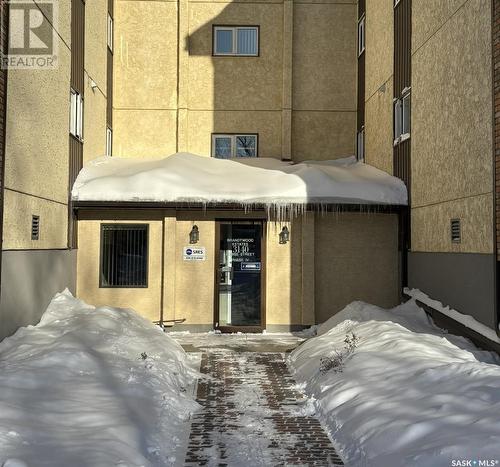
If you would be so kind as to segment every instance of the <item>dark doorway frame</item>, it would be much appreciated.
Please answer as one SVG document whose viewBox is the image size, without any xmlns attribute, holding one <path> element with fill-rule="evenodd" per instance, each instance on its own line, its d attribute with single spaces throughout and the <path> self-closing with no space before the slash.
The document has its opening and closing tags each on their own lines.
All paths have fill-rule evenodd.
<svg viewBox="0 0 500 467">
<path fill-rule="evenodd" d="M 267 238 L 267 222 L 262 219 L 216 219 L 215 224 L 215 245 L 214 252 L 215 256 L 214 265 L 214 329 L 226 333 L 234 333 L 238 332 L 249 333 L 260 333 L 266 329 L 266 290 L 267 250 L 266 246 Z M 260 326 L 219 326 L 219 292 L 220 276 L 219 272 L 220 242 L 220 232 L 222 224 L 257 224 L 261 225 L 261 262 L 262 266 L 261 273 L 261 301 L 260 305 L 261 317 L 261 321 Z"/>
</svg>

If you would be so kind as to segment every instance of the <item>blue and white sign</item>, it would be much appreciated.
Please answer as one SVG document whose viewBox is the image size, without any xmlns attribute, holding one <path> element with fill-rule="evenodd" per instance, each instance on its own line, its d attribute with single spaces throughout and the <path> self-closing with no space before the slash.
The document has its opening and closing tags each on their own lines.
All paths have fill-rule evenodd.
<svg viewBox="0 0 500 467">
<path fill-rule="evenodd" d="M 190 247 L 184 247 L 183 250 L 183 257 L 184 261 L 205 261 L 206 257 L 206 251 L 205 247 L 194 247 L 188 246 Z"/>
</svg>

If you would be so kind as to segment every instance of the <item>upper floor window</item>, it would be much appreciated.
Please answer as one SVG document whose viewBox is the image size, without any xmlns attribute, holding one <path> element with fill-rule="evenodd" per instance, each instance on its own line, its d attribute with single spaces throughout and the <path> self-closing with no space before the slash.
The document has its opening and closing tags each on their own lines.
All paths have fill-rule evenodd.
<svg viewBox="0 0 500 467">
<path fill-rule="evenodd" d="M 362 54 L 365 50 L 365 16 L 364 16 L 359 20 L 358 25 L 358 56 L 362 55 Z"/>
<path fill-rule="evenodd" d="M 212 156 L 217 158 L 226 159 L 238 157 L 257 157 L 257 150 L 258 138 L 256 134 L 214 134 L 212 137 Z"/>
<path fill-rule="evenodd" d="M 113 49 L 113 36 L 114 35 L 113 28 L 114 30 L 113 20 L 112 16 L 108 13 L 107 24 L 107 46 L 112 53 Z"/>
<path fill-rule="evenodd" d="M 411 130 L 411 88 L 405 88 L 402 93 L 402 97 L 394 99 L 394 145 L 398 144 L 410 138 Z"/>
<path fill-rule="evenodd" d="M 259 52 L 259 26 L 214 26 L 213 32 L 214 36 L 213 55 L 232 56 L 258 56 Z"/>
<path fill-rule="evenodd" d="M 79 140 L 83 140 L 83 99 L 82 95 L 73 89 L 71 89 L 70 94 L 70 134 L 79 139 Z"/>
</svg>

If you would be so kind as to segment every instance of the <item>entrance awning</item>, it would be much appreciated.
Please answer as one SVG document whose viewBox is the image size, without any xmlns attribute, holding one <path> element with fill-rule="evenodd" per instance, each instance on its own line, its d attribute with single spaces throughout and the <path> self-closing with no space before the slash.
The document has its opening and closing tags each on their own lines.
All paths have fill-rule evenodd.
<svg viewBox="0 0 500 467">
<path fill-rule="evenodd" d="M 402 206 L 407 204 L 407 189 L 401 180 L 371 166 L 357 161 L 352 157 L 328 161 L 308 161 L 296 163 L 269 158 L 244 158 L 225 160 L 185 153 L 178 153 L 163 159 L 148 159 L 104 157 L 92 161 L 81 170 L 72 188 L 72 199 L 75 204 L 102 203 L 119 204 L 167 204 L 232 205 L 250 209 L 255 206 L 262 206 L 268 209 L 294 210 L 301 206 L 362 205 Z"/>
</svg>

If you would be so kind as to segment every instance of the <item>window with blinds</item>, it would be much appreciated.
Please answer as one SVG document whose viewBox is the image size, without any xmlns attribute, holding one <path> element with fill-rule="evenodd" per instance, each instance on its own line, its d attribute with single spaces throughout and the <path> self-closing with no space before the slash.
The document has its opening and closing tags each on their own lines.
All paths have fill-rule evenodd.
<svg viewBox="0 0 500 467">
<path fill-rule="evenodd" d="M 101 224 L 101 250 L 100 287 L 135 288 L 147 287 L 148 273 L 148 225 L 144 224 L 135 225 L 125 224 Z"/>
<path fill-rule="evenodd" d="M 224 56 L 259 56 L 259 26 L 214 26 L 213 33 L 213 54 Z"/>
</svg>

